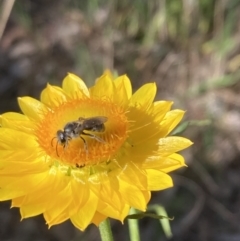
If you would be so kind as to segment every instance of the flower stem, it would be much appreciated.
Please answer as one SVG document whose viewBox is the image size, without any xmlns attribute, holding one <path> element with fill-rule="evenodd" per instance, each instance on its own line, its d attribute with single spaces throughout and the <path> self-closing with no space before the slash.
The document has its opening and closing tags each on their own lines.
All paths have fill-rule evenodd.
<svg viewBox="0 0 240 241">
<path fill-rule="evenodd" d="M 136 219 L 129 219 L 128 222 L 129 230 L 130 240 L 133 241 L 140 241 L 140 237 L 138 224 L 138 220 Z M 130 214 L 136 214 L 137 212 L 133 207 L 132 209 L 131 207 L 129 215 Z"/>
<path fill-rule="evenodd" d="M 101 239 L 103 241 L 114 241 L 111 228 L 109 219 L 105 219 L 107 220 L 102 221 L 99 226 L 100 233 Z"/>
</svg>

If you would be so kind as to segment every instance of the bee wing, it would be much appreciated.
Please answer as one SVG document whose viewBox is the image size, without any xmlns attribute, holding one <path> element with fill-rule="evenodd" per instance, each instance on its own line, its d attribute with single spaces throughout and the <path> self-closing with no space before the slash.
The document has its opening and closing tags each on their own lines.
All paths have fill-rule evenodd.
<svg viewBox="0 0 240 241">
<path fill-rule="evenodd" d="M 97 117 L 93 117 L 84 119 L 83 124 L 83 129 L 95 131 L 104 131 L 105 129 L 104 124 L 107 120 L 109 118 L 102 116 L 95 116 Z"/>
<path fill-rule="evenodd" d="M 86 125 L 86 123 L 89 123 L 89 125 L 97 125 L 105 123 L 108 119 L 107 117 L 103 116 L 98 116 L 94 117 L 86 118 L 80 117 L 79 120 L 82 124 L 84 121 L 84 125 Z"/>
<path fill-rule="evenodd" d="M 105 123 L 108 119 L 108 118 L 104 116 L 96 116 L 98 117 L 93 117 L 94 120 L 95 118 L 98 122 Z"/>
</svg>

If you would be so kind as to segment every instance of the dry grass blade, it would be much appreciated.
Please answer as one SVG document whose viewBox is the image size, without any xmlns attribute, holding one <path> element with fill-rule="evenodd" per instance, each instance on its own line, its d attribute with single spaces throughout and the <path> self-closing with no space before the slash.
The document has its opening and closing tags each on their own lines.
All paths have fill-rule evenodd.
<svg viewBox="0 0 240 241">
<path fill-rule="evenodd" d="M 3 34 L 6 24 L 8 20 L 14 4 L 15 2 L 15 0 L 5 0 L 4 2 L 3 0 L 2 7 L 2 11 L 0 17 L 0 41 Z"/>
</svg>

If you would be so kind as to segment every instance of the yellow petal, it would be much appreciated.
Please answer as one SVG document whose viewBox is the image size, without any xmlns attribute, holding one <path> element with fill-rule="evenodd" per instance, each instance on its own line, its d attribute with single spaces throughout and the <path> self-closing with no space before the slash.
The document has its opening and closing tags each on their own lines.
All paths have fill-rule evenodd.
<svg viewBox="0 0 240 241">
<path fill-rule="evenodd" d="M 98 226 L 100 223 L 108 217 L 110 217 L 119 220 L 123 223 L 124 220 L 129 213 L 130 207 L 130 206 L 125 204 L 120 212 L 117 212 L 117 211 L 113 209 L 109 209 L 107 208 L 107 204 L 100 204 L 98 208 L 99 211 L 97 212 L 96 213 L 92 221 L 92 223 L 93 223 Z M 105 213 L 106 213 L 106 215 L 102 214 Z M 101 200 L 100 201 L 101 203 Z M 103 205 L 105 206 L 102 206 Z M 102 212 L 104 213 L 101 213 Z"/>
<path fill-rule="evenodd" d="M 120 95 L 124 100 L 123 102 L 125 103 L 126 102 L 132 97 L 132 88 L 131 83 L 128 77 L 126 76 L 128 75 L 124 75 L 117 77 L 114 81 L 114 85 L 116 86 L 116 90 L 120 92 L 117 93 L 121 93 L 116 95 L 116 96 Z"/>
<path fill-rule="evenodd" d="M 149 83 L 144 85 L 135 92 L 132 97 L 130 101 L 130 105 L 133 106 L 135 106 L 143 109 L 144 110 L 148 109 L 151 105 L 152 104 L 156 94 L 156 84 L 154 83 Z"/>
<path fill-rule="evenodd" d="M 125 110 L 128 106 L 129 101 L 128 99 L 126 91 L 124 86 L 121 82 L 119 85 L 120 86 L 115 86 L 116 90 L 117 88 L 118 94 L 116 95 L 114 95 L 114 101 L 117 105 L 122 106 Z"/>
<path fill-rule="evenodd" d="M 6 200 L 15 198 L 21 196 L 25 195 L 30 192 L 28 191 L 30 190 L 34 190 L 36 184 L 37 185 L 47 176 L 43 173 L 38 173 L 40 174 L 32 174 L 24 175 L 24 177 L 20 178 L 16 178 L 15 176 L 11 177 L 12 176 L 1 176 L 0 181 L 0 187 L 1 185 L 0 194 L 0 200 Z"/>
<path fill-rule="evenodd" d="M 29 157 L 27 161 L 21 161 L 20 155 L 19 155 L 16 153 L 15 153 L 9 158 L 7 159 L 13 158 L 15 159 L 10 160 L 5 160 L 1 161 L 0 166 L 0 175 L 6 175 L 13 176 L 21 178 L 23 176 L 22 175 L 34 173 L 38 173 L 42 172 L 46 170 L 47 166 L 42 163 L 43 162 L 36 161 L 36 155 L 33 151 Z M 18 167 L 16 170 L 16 166 Z"/>
<path fill-rule="evenodd" d="M 112 72 L 108 69 L 105 69 L 103 73 L 103 75 L 107 75 L 111 80 L 114 80 L 114 76 Z"/>
<path fill-rule="evenodd" d="M 98 182 L 101 184 L 94 185 L 94 182 L 91 183 L 91 190 L 93 190 L 95 194 L 99 197 L 98 210 L 98 211 L 104 215 L 117 219 L 121 216 L 122 210 L 124 205 L 122 201 L 120 193 L 116 190 L 118 190 L 118 181 L 116 177 L 111 177 L 111 182 L 106 175 L 100 175 L 100 174 L 96 177 L 98 177 Z"/>
<path fill-rule="evenodd" d="M 126 182 L 130 183 L 133 185 L 134 185 L 140 189 L 142 189 L 146 188 L 147 184 L 147 179 L 145 170 L 143 170 L 139 169 L 136 165 L 129 163 L 122 171 L 118 176 L 120 178 Z"/>
<path fill-rule="evenodd" d="M 166 114 L 166 113 L 170 111 L 171 105 L 172 107 L 173 102 L 167 101 L 157 101 L 156 103 L 155 101 L 151 107 L 151 113 L 154 118 L 154 122 L 159 123 L 160 123 Z"/>
<path fill-rule="evenodd" d="M 165 189 L 173 186 L 172 180 L 170 176 L 166 174 L 161 171 L 154 169 L 147 169 L 146 171 L 148 175 L 148 186 L 149 190 L 156 191 Z"/>
<path fill-rule="evenodd" d="M 113 81 L 110 79 L 108 75 L 102 75 L 97 81 L 97 82 L 90 90 L 91 97 L 96 98 L 104 98 L 108 100 L 113 100 L 113 96 L 115 92 L 114 89 Z"/>
<path fill-rule="evenodd" d="M 50 107 L 53 107 L 61 105 L 64 102 L 66 102 L 68 98 L 66 94 L 61 88 L 56 86 L 51 86 L 49 83 L 46 88 L 41 92 L 41 97 L 40 95 L 41 102 Z"/>
<path fill-rule="evenodd" d="M 192 143 L 191 141 L 187 139 L 182 137 L 172 136 L 167 136 L 169 137 L 161 138 L 158 143 L 159 146 L 158 153 L 163 156 L 167 156 L 171 154 L 182 150 L 192 145 Z"/>
<path fill-rule="evenodd" d="M 27 194 L 26 193 L 24 190 L 18 190 L 14 188 L 13 189 L 5 188 L 0 188 L 0 201 L 12 200 L 11 199 Z"/>
<path fill-rule="evenodd" d="M 24 218 L 40 214 L 45 212 L 46 210 L 47 204 L 49 201 L 47 198 L 48 193 L 44 190 L 40 190 L 44 193 L 45 197 L 43 197 L 43 193 L 39 194 L 40 191 L 38 189 L 38 192 L 35 191 L 31 193 L 24 196 L 14 198 L 12 201 L 12 203 L 11 207 L 21 207 L 23 210 L 23 214 L 22 218 Z M 36 210 L 33 209 L 37 208 L 36 209 Z"/>
<path fill-rule="evenodd" d="M 72 192 L 70 184 L 68 184 L 60 191 L 56 193 L 56 191 L 54 196 L 55 202 L 54 200 L 55 205 L 50 208 L 47 209 L 44 213 L 44 217 L 48 224 L 50 226 L 63 222 L 68 219 L 69 219 L 69 213 L 68 209 L 72 208 L 73 209 L 76 207 L 71 207 L 73 193 Z"/>
<path fill-rule="evenodd" d="M 28 207 L 31 209 L 35 206 L 41 206 L 41 210 L 46 211 L 47 209 L 51 209 L 56 203 L 58 201 L 56 198 L 52 199 L 48 199 L 50 193 L 55 196 L 55 193 L 62 192 L 60 191 L 66 187 L 65 179 L 66 180 L 63 175 L 50 175 L 48 174 L 42 181 L 38 182 L 36 182 L 35 188 L 31 190 L 31 192 L 26 195 L 22 198 L 15 198 L 12 202 L 12 206 L 19 207 L 24 205 L 27 209 Z"/>
<path fill-rule="evenodd" d="M 138 142 L 138 140 L 133 140 L 131 137 L 130 140 L 131 148 L 129 148 L 129 154 L 133 160 L 137 160 L 136 163 L 138 163 L 144 160 L 159 150 L 157 149 L 159 149 L 157 144 L 159 140 L 157 135 L 155 139 L 154 140 L 154 136 L 150 136 L 149 138 L 145 138 L 148 140 L 144 140 L 144 138 L 140 138 Z M 125 160 L 125 157 L 122 158 Z M 126 160 L 127 162 L 127 159 Z"/>
<path fill-rule="evenodd" d="M 76 180 L 72 179 L 71 182 L 72 198 L 71 196 L 72 202 L 72 204 L 75 208 L 76 206 L 77 211 L 78 211 L 86 204 L 89 199 L 90 191 L 88 185 L 84 183 L 78 182 Z M 70 211 L 70 215 L 73 215 L 72 211 L 71 213 Z M 74 210 L 75 212 L 75 209 Z"/>
<path fill-rule="evenodd" d="M 160 128 L 163 130 L 167 130 L 166 134 L 164 134 L 164 136 L 170 133 L 179 123 L 183 117 L 183 116 L 185 112 L 181 110 L 173 110 L 171 111 L 167 112 L 162 122 L 161 123 Z M 163 137 L 163 134 L 162 135 Z"/>
<path fill-rule="evenodd" d="M 1 126 L 2 124 L 3 126 L 2 121 L 3 118 L 10 119 L 18 121 L 29 121 L 29 118 L 26 116 L 22 114 L 13 112 L 7 112 L 5 113 L 0 116 L 1 124 Z"/>
<path fill-rule="evenodd" d="M 32 135 L 27 134 L 23 132 L 6 128 L 0 128 L 0 150 L 13 150 L 22 149 L 26 151 L 26 149 L 29 150 L 33 148 L 35 148 L 35 150 L 38 146 L 38 142 L 37 144 L 35 137 Z M 14 142 L 14 146 L 13 144 Z"/>
<path fill-rule="evenodd" d="M 40 173 L 26 174 L 21 178 L 16 178 L 14 175 L 11 179 L 10 176 L 1 178 L 1 182 L 4 182 L 4 179 L 8 179 L 9 183 L 3 186 L 7 189 L 12 189 L 16 188 L 18 190 L 22 190 L 26 193 L 30 192 L 28 191 L 34 189 L 36 185 L 44 180 L 48 174 L 43 172 Z M 33 180 L 34 180 L 34 182 L 30 181 Z"/>
<path fill-rule="evenodd" d="M 125 204 L 122 210 L 121 215 L 119 220 L 123 223 L 124 220 L 129 213 L 130 207 L 129 205 Z M 144 198 L 146 199 L 148 198 L 150 200 L 151 194 L 150 192 L 146 191 L 144 193 L 145 197 L 147 197 L 147 198 Z"/>
<path fill-rule="evenodd" d="M 125 204 L 125 205 L 122 206 L 121 210 L 117 210 L 115 209 L 111 206 L 105 203 L 104 204 L 100 198 L 98 209 L 100 213 L 104 216 L 119 220 L 123 222 L 124 218 L 128 215 L 130 207 L 130 206 Z"/>
<path fill-rule="evenodd" d="M 165 162 L 168 163 L 172 163 L 172 165 L 166 165 L 162 168 L 160 169 L 164 172 L 167 173 L 180 168 L 183 167 L 187 167 L 187 164 L 186 166 L 184 158 L 180 155 L 176 153 L 174 153 L 172 154 L 165 159 Z"/>
<path fill-rule="evenodd" d="M 36 126 L 32 121 L 30 121 L 28 117 L 24 115 L 17 113 L 11 112 L 7 112 L 9 113 L 5 113 L 0 116 L 1 122 L 1 126 L 7 128 L 11 128 L 15 130 L 21 131 L 29 134 L 33 134 Z"/>
<path fill-rule="evenodd" d="M 141 166 L 142 168 L 147 169 L 157 169 L 162 171 L 163 172 L 167 173 L 169 172 L 185 166 L 186 166 L 184 159 L 182 156 L 176 153 L 174 153 L 166 157 L 158 156 L 154 156 L 150 157 L 143 162 Z"/>
<path fill-rule="evenodd" d="M 121 213 L 119 210 L 117 210 L 112 206 L 107 203 L 104 203 L 102 199 L 99 199 L 98 208 L 97 208 L 100 213 L 108 217 L 110 217 L 114 219 L 120 219 Z"/>
<path fill-rule="evenodd" d="M 34 166 L 35 164 L 38 165 L 38 168 L 36 168 L 36 172 L 40 166 L 45 164 L 39 157 L 38 153 L 36 153 L 36 147 L 35 149 L 33 145 L 33 149 L 29 148 L 29 154 L 27 157 L 25 151 L 21 149 L 17 150 L 12 149 L 0 150 L 0 157 L 2 160 L 0 163 L 0 167 L 3 168 L 8 167 L 8 165 L 13 165 L 19 163 L 20 167 L 22 165 L 28 166 L 28 164 L 30 164 Z M 13 169 L 16 169 L 11 171 L 14 172 L 14 173 L 18 171 L 19 172 L 23 169 L 19 168 L 17 169 L 15 168 Z M 9 172 L 6 172 L 6 174 L 9 174 Z M 39 150 L 37 149 L 37 151 L 41 151 Z"/>
<path fill-rule="evenodd" d="M 119 212 L 122 209 L 123 205 L 120 193 L 116 190 L 118 190 L 118 184 L 119 183 L 115 184 L 117 179 L 118 178 L 114 177 L 109 180 L 102 182 L 100 186 L 99 197 L 103 202 L 108 204 L 108 206 Z"/>
<path fill-rule="evenodd" d="M 63 206 L 59 205 L 56 205 L 56 207 L 51 209 L 52 210 L 47 210 L 47 211 L 43 213 L 44 218 L 50 229 L 51 226 L 59 224 L 69 219 L 68 207 L 69 203 L 67 203 L 67 204 Z"/>
<path fill-rule="evenodd" d="M 42 119 L 44 114 L 45 113 L 47 112 L 47 108 L 44 104 L 37 100 L 30 97 L 21 97 L 23 98 L 18 98 L 18 102 L 21 109 L 23 113 L 31 119 L 38 121 Z"/>
<path fill-rule="evenodd" d="M 90 192 L 90 195 L 89 200 L 76 214 L 71 217 L 70 218 L 72 222 L 74 225 L 75 226 L 81 230 L 84 230 L 91 222 L 96 212 L 98 201 L 98 197 L 92 192 Z"/>
<path fill-rule="evenodd" d="M 145 145 L 146 141 L 149 147 L 150 145 L 150 141 L 154 141 L 151 144 L 153 148 L 155 144 L 159 138 L 166 136 L 170 129 L 174 126 L 177 121 L 180 121 L 180 114 L 178 115 L 178 119 L 175 123 L 175 119 L 169 118 L 168 122 L 164 121 L 166 117 L 165 117 L 167 112 L 171 106 L 171 102 L 167 102 L 162 101 L 152 105 L 147 113 L 140 109 L 134 107 L 130 107 L 129 112 L 125 114 L 128 118 L 130 123 L 130 129 L 129 138 L 132 142 L 134 146 L 142 143 Z"/>
<path fill-rule="evenodd" d="M 67 77 L 63 80 L 63 82 L 62 86 L 64 91 L 72 97 L 80 97 L 84 96 L 89 97 L 89 92 L 87 87 L 83 81 L 82 79 L 75 75 L 71 73 L 68 73 Z"/>
<path fill-rule="evenodd" d="M 151 138 L 157 135 L 159 139 L 159 137 L 161 137 L 158 133 L 160 132 L 159 127 L 159 123 L 154 122 L 152 116 L 147 114 L 143 111 L 134 107 L 131 107 L 127 110 L 130 111 L 126 113 L 126 115 L 130 123 L 129 132 L 129 138 L 133 143 L 135 145 L 139 143 L 145 142 L 145 143 Z"/>
<path fill-rule="evenodd" d="M 94 215 L 94 216 L 91 222 L 95 224 L 97 226 L 103 221 L 107 218 L 106 216 L 98 212 L 97 211 Z"/>
<path fill-rule="evenodd" d="M 122 195 L 123 200 L 130 206 L 140 210 L 145 211 L 146 210 L 146 206 L 150 198 L 150 194 L 150 193 L 142 191 L 143 190 L 138 189 L 135 185 L 131 185 L 130 183 L 124 181 L 119 178 L 119 191 Z M 147 195 L 148 193 L 149 195 Z"/>
<path fill-rule="evenodd" d="M 34 204 L 21 206 L 20 208 L 20 212 L 22 219 L 31 217 L 36 216 L 43 213 L 45 209 L 45 207 L 41 204 L 36 203 Z"/>
</svg>

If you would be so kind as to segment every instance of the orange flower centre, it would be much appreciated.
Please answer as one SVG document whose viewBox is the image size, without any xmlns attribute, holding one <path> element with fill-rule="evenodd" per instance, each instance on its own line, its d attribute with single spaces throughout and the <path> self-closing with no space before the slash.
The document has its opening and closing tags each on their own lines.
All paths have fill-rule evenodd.
<svg viewBox="0 0 240 241">
<path fill-rule="evenodd" d="M 108 162 L 117 152 L 127 138 L 128 124 L 127 118 L 123 109 L 115 105 L 109 100 L 99 100 L 86 98 L 84 99 L 77 99 L 66 102 L 48 111 L 37 129 L 37 136 L 40 145 L 47 154 L 55 159 L 59 160 L 63 163 L 78 167 L 97 164 L 103 162 Z"/>
</svg>

